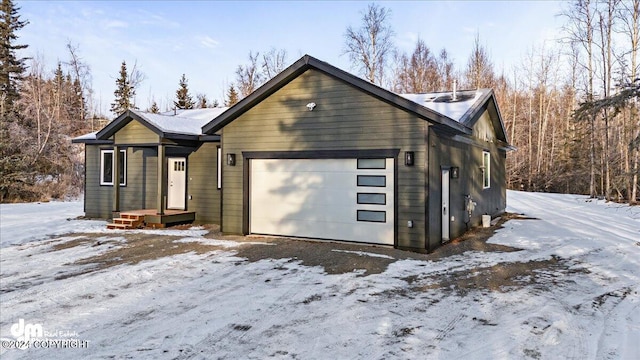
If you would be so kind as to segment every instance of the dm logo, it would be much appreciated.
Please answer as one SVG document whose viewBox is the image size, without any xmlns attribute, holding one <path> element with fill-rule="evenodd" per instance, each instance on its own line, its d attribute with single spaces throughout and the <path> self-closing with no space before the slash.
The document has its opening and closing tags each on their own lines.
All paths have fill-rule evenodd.
<svg viewBox="0 0 640 360">
<path fill-rule="evenodd" d="M 18 323 L 13 324 L 10 329 L 12 335 L 16 338 L 16 342 L 20 344 L 25 344 L 22 346 L 28 346 L 29 340 L 32 338 L 40 338 L 44 336 L 43 328 L 41 324 L 35 324 L 25 323 L 24 319 L 19 319 Z"/>
</svg>

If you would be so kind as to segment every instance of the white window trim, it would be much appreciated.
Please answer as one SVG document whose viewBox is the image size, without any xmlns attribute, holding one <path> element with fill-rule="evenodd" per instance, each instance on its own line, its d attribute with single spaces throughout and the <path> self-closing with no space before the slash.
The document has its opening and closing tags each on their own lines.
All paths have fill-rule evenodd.
<svg viewBox="0 0 640 360">
<path fill-rule="evenodd" d="M 483 173 L 482 175 L 483 189 L 489 189 L 491 184 L 491 156 L 490 152 L 484 151 L 483 150 L 482 160 L 483 164 L 482 167 Z M 485 177 L 487 181 L 487 183 L 485 183 L 485 182 Z"/>
<path fill-rule="evenodd" d="M 217 188 L 219 191 L 222 187 L 222 150 L 220 146 L 218 146 L 217 149 Z"/>
<path fill-rule="evenodd" d="M 116 160 L 114 155 L 114 149 L 100 149 L 100 185 L 113 186 L 114 182 L 114 178 L 115 171 L 114 171 L 116 164 Z M 112 167 L 111 182 L 104 182 L 104 154 L 111 153 L 112 155 Z M 127 172 L 127 163 L 126 150 L 120 150 L 122 157 L 124 161 L 124 171 L 123 178 L 124 182 L 120 183 L 120 186 L 126 186 Z"/>
</svg>

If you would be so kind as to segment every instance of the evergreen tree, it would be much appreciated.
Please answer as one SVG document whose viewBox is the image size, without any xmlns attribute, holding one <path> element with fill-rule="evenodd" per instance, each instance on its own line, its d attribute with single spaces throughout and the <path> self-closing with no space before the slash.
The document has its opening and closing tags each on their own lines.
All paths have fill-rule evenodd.
<svg viewBox="0 0 640 360">
<path fill-rule="evenodd" d="M 16 32 L 28 24 L 28 21 L 22 21 L 17 13 L 19 9 L 14 4 L 12 0 L 2 0 L 0 7 L 0 15 L 1 19 L 0 26 L 0 113 L 4 114 L 12 109 L 14 103 L 19 97 L 18 83 L 22 78 L 26 67 L 24 63 L 27 58 L 20 58 L 16 57 L 16 50 L 24 49 L 28 45 L 15 45 L 14 43 L 17 38 Z"/>
<path fill-rule="evenodd" d="M 152 103 L 151 107 L 146 111 L 156 114 L 160 112 L 160 110 L 155 100 Z"/>
<path fill-rule="evenodd" d="M 227 100 L 224 104 L 229 107 L 234 105 L 239 101 L 238 98 L 238 94 L 233 84 L 230 84 L 229 88 L 227 92 Z"/>
<path fill-rule="evenodd" d="M 129 109 L 137 109 L 134 105 L 132 100 L 135 95 L 135 90 L 130 84 L 125 60 L 121 65 L 119 76 L 116 80 L 116 90 L 114 91 L 115 99 L 111 106 L 111 111 L 117 116 Z"/>
<path fill-rule="evenodd" d="M 217 99 L 214 99 L 212 103 L 212 107 L 215 108 L 219 107 L 220 104 L 219 103 Z"/>
<path fill-rule="evenodd" d="M 183 74 L 179 82 L 179 87 L 176 93 L 177 100 L 173 104 L 179 109 L 194 109 L 194 104 L 193 99 L 189 93 L 186 76 Z"/>
</svg>

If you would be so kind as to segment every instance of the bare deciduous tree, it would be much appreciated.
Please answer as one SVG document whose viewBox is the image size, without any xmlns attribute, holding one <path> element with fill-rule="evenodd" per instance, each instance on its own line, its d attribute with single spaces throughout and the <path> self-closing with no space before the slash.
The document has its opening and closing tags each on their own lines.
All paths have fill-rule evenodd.
<svg viewBox="0 0 640 360">
<path fill-rule="evenodd" d="M 348 27 L 345 34 L 345 45 L 344 54 L 348 55 L 353 65 L 359 68 L 362 75 L 372 83 L 380 85 L 383 83 L 388 59 L 394 47 L 393 42 L 393 37 L 394 33 L 389 23 L 391 13 L 390 10 L 375 4 L 370 4 L 365 12 L 362 13 L 362 25 L 358 28 Z"/>
<path fill-rule="evenodd" d="M 402 93 L 422 93 L 432 91 L 437 91 L 441 86 L 442 80 L 439 73 L 438 64 L 435 58 L 428 47 L 422 39 L 418 39 L 413 52 L 410 57 L 405 54 L 395 55 L 396 63 L 395 77 L 393 83 L 393 90 Z"/>
<path fill-rule="evenodd" d="M 239 65 L 236 70 L 236 79 L 237 87 L 240 93 L 241 97 L 245 97 L 252 93 L 256 89 L 264 82 L 264 78 L 259 68 L 258 62 L 259 52 L 254 53 L 249 51 L 249 62 L 245 65 Z"/>
<path fill-rule="evenodd" d="M 285 49 L 276 50 L 275 48 L 271 48 L 271 50 L 263 54 L 262 69 L 263 74 L 265 81 L 272 78 L 285 69 L 288 63 L 287 57 L 287 53 Z"/>
<path fill-rule="evenodd" d="M 493 88 L 495 78 L 493 66 L 487 51 L 480 43 L 480 37 L 478 33 L 476 35 L 472 52 L 468 60 L 465 75 L 466 85 L 467 87 L 476 89 L 483 88 Z"/>
</svg>

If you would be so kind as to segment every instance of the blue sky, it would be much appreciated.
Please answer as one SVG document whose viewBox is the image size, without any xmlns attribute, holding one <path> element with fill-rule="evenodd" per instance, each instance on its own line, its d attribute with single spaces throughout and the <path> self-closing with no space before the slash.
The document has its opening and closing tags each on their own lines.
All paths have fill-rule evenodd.
<svg viewBox="0 0 640 360">
<path fill-rule="evenodd" d="M 137 91 L 136 102 L 141 109 L 146 109 L 154 98 L 163 108 L 173 100 L 180 76 L 186 74 L 191 94 L 203 93 L 222 102 L 225 85 L 234 80 L 236 67 L 246 62 L 249 51 L 267 52 L 271 47 L 287 49 L 290 64 L 306 53 L 353 73 L 347 55 L 342 55 L 345 28 L 360 25 L 361 12 L 369 2 L 326 1 L 308 2 L 239 1 L 229 2 L 207 1 L 46 1 L 17 1 L 22 18 L 31 22 L 18 33 L 19 42 L 30 45 L 21 56 L 42 56 L 48 69 L 52 70 L 58 60 L 68 60 L 66 44 L 70 42 L 78 47 L 80 56 L 91 68 L 93 88 L 101 110 L 107 116 L 115 87 L 115 78 L 124 59 L 129 66 L 136 62 L 147 78 Z M 378 3 L 392 10 L 391 24 L 396 34 L 395 43 L 400 50 L 410 52 L 420 36 L 433 51 L 438 52 L 444 47 L 454 59 L 458 69 L 464 68 L 477 31 L 497 68 L 509 71 L 531 47 L 558 38 L 563 19 L 556 16 L 567 3 L 551 1 L 399 1 Z"/>
</svg>

